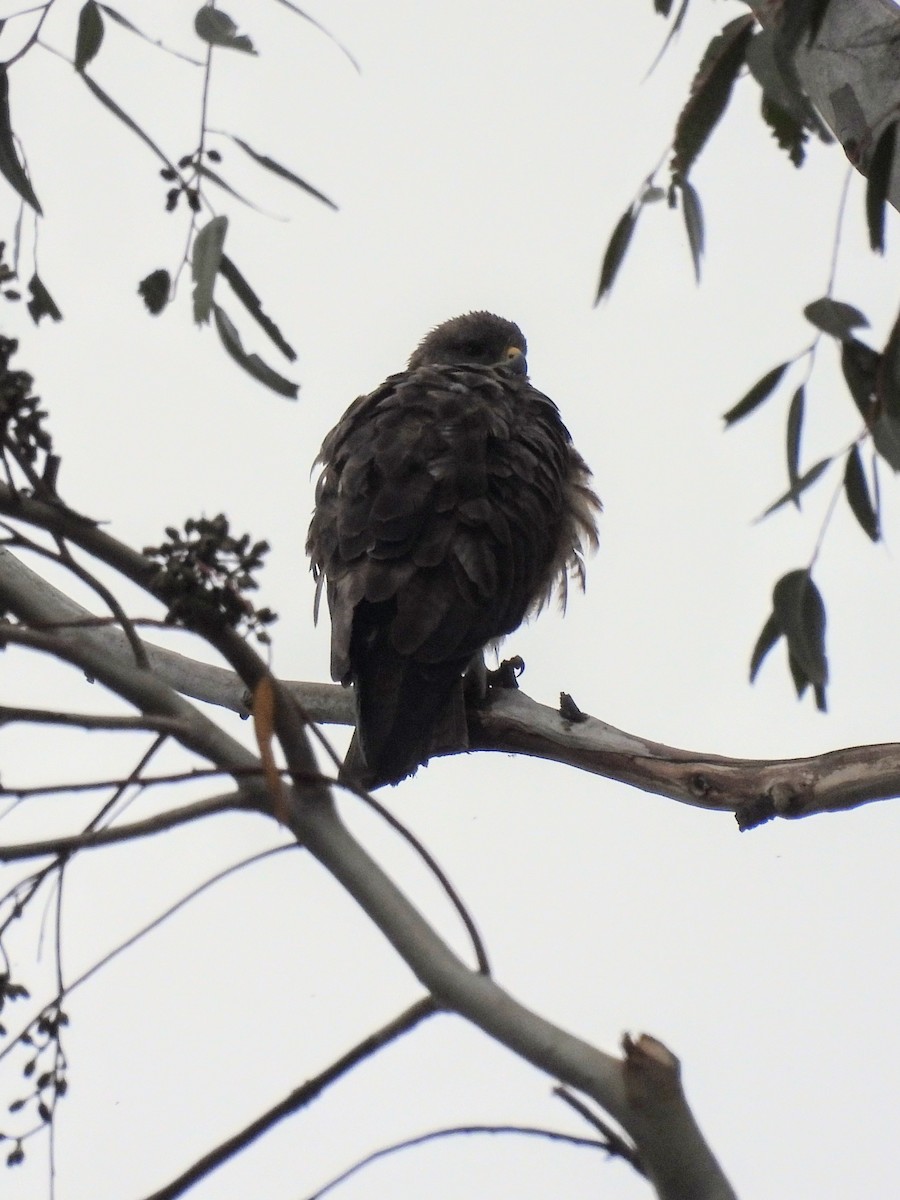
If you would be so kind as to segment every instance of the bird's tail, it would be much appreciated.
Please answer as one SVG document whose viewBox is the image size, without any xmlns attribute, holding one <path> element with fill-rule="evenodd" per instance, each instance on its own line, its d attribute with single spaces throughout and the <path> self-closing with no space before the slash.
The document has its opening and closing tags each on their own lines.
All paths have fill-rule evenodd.
<svg viewBox="0 0 900 1200">
<path fill-rule="evenodd" d="M 357 726 L 340 774 L 341 778 L 369 789 L 399 782 L 436 755 L 466 748 L 468 744 L 462 673 L 465 664 L 421 664 L 398 655 L 390 646 L 375 646 L 370 649 L 369 658 L 355 683 Z"/>
</svg>

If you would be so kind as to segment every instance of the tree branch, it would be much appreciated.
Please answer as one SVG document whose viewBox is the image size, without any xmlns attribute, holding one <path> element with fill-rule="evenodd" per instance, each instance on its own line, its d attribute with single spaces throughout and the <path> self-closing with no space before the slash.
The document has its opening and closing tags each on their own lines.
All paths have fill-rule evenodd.
<svg viewBox="0 0 900 1200">
<path fill-rule="evenodd" d="M 531 756 L 557 762 L 700 808 L 736 815 L 742 829 L 777 816 L 794 818 L 839 811 L 900 795 L 900 742 L 843 748 L 812 757 L 784 759 L 737 759 L 701 751 L 686 751 L 634 735 L 571 708 L 567 713 L 538 703 L 517 689 L 491 689 L 487 705 L 470 711 L 470 749 Z M 198 661 L 163 648 L 146 645 L 153 674 L 182 694 L 247 715 L 247 687 L 233 671 Z M 80 621 L 91 615 L 0 546 L 0 597 L 6 586 L 14 586 L 26 620 Z M 318 723 L 352 725 L 354 717 L 352 692 L 335 684 L 292 682 L 283 685 L 300 703 L 309 719 Z M 128 658 L 129 646 L 120 630 L 108 627 L 89 631 L 106 655 Z"/>
<path fill-rule="evenodd" d="M 340 821 L 326 782 L 318 775 L 303 717 L 289 690 L 274 678 L 254 650 L 231 629 L 200 614 L 191 625 L 226 657 L 251 693 L 266 681 L 274 699 L 274 728 L 293 779 L 281 812 L 279 797 L 260 796 L 260 804 L 274 812 L 358 904 L 420 980 L 438 1005 L 454 1010 L 528 1062 L 595 1099 L 631 1136 L 661 1200 L 733 1200 L 732 1190 L 700 1132 L 681 1089 L 677 1060 L 650 1038 L 627 1043 L 624 1061 L 604 1053 L 529 1011 L 484 974 L 470 969 L 459 959 Z M 205 719 L 150 672 L 136 668 L 108 649 L 117 630 L 60 630 L 53 636 L 15 628 L 16 639 L 47 650 L 52 644 L 64 659 L 78 663 L 125 698 L 153 715 L 183 716 L 191 722 L 192 735 L 178 740 L 224 766 L 240 769 L 258 760 Z M 156 572 L 146 559 L 69 511 L 14 493 L 0 485 L 0 510 L 70 539 L 152 594 Z M 50 621 L 71 616 L 71 606 L 54 605 L 52 594 L 0 558 L 0 599 L 24 619 Z M 642 1076 L 657 1080 L 656 1087 L 634 1088 L 634 1062 L 656 1061 L 642 1050 L 648 1045 L 659 1048 L 660 1071 Z"/>
<path fill-rule="evenodd" d="M 8 862 L 50 855 L 71 854 L 77 851 L 141 838 L 169 830 L 183 824 L 226 811 L 247 811 L 251 809 L 246 797 L 237 791 L 224 795 L 205 799 L 125 825 L 87 831 L 83 833 L 35 842 L 6 846 L 0 845 L 0 862 Z"/>
<path fill-rule="evenodd" d="M 198 1182 L 235 1156 L 282 1120 L 311 1103 L 331 1084 L 367 1058 L 415 1027 L 438 1010 L 430 996 L 418 1001 L 392 1021 L 368 1036 L 318 1075 L 292 1091 L 286 1097 L 240 1131 L 195 1162 L 186 1172 L 150 1196 L 145 1200 L 175 1200 Z"/>
</svg>

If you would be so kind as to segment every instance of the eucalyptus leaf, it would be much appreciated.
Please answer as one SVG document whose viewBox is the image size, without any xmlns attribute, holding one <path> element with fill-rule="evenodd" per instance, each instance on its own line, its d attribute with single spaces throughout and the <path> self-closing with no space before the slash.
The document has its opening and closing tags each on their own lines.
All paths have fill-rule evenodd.
<svg viewBox="0 0 900 1200">
<path fill-rule="evenodd" d="M 9 82 L 7 68 L 0 64 L 0 172 L 23 200 L 31 206 L 38 215 L 43 215 L 42 210 L 26 173 L 18 157 L 11 123 L 9 103 Z"/>
<path fill-rule="evenodd" d="M 827 682 L 828 674 L 825 641 L 826 616 L 824 603 L 808 569 L 790 571 L 778 581 L 773 590 L 773 613 L 788 642 L 789 654 L 808 682 L 820 686 Z"/>
<path fill-rule="evenodd" d="M 104 26 L 99 7 L 95 0 L 87 0 L 80 11 L 77 31 L 74 64 L 77 71 L 83 71 L 86 66 L 98 53 L 104 37 Z"/>
<path fill-rule="evenodd" d="M 785 362 L 770 370 L 742 397 L 740 401 L 723 415 L 727 427 L 735 423 L 750 413 L 768 398 L 777 386 L 791 362 Z"/>
<path fill-rule="evenodd" d="M 200 8 L 195 17 L 194 27 L 198 36 L 209 45 L 228 48 L 252 54 L 257 54 L 249 36 L 237 34 L 238 25 L 223 11 L 208 4 Z"/>
<path fill-rule="evenodd" d="M 622 263 L 635 229 L 640 209 L 640 205 L 629 207 L 621 216 L 614 229 L 604 255 L 595 305 L 610 291 Z"/>
<path fill-rule="evenodd" d="M 256 354 L 248 354 L 244 349 L 236 328 L 222 308 L 214 303 L 213 308 L 216 327 L 225 349 L 234 360 L 254 378 L 279 394 L 295 400 L 298 393 L 298 385 L 286 379 L 271 368 Z"/>
<path fill-rule="evenodd" d="M 854 444 L 848 454 L 844 477 L 844 489 L 850 508 L 863 530 L 873 542 L 878 542 L 880 535 L 880 524 L 877 512 L 871 500 L 858 446 Z"/>
<path fill-rule="evenodd" d="M 191 263 L 194 284 L 193 301 L 194 321 L 200 325 L 208 321 L 211 313 L 215 280 L 219 270 L 228 223 L 228 217 L 221 215 L 214 218 L 198 232 L 194 240 Z"/>
<path fill-rule="evenodd" d="M 753 683 L 761 665 L 766 656 L 783 634 L 774 612 L 767 619 L 756 643 L 751 657 L 750 670 L 750 682 Z"/>
<path fill-rule="evenodd" d="M 824 332 L 841 340 L 852 338 L 854 328 L 869 326 L 869 322 L 865 315 L 853 305 L 827 297 L 823 297 L 811 303 L 804 308 L 804 315 L 815 326 Z"/>
<path fill-rule="evenodd" d="M 898 120 L 894 119 L 880 133 L 869 165 L 866 190 L 866 214 L 871 248 L 878 253 L 883 253 L 885 246 L 884 238 L 885 212 L 894 160 Z"/>
<path fill-rule="evenodd" d="M 683 203 L 682 205 L 685 224 L 696 280 L 700 281 L 701 260 L 704 248 L 704 224 L 701 204 L 699 195 L 693 185 L 686 179 L 678 180 L 678 186 L 682 194 Z"/>
<path fill-rule="evenodd" d="M 273 173 L 305 191 L 336 211 L 338 207 L 332 200 L 297 175 L 268 156 L 257 151 L 245 141 L 232 133 L 229 137 L 246 153 L 262 166 Z"/>
<path fill-rule="evenodd" d="M 789 502 L 794 502 L 799 495 L 810 487 L 822 474 L 832 462 L 832 457 L 829 456 L 819 461 L 799 478 L 791 487 L 761 514 L 758 520 L 762 520 L 770 515 Z"/>
<path fill-rule="evenodd" d="M 787 465 L 789 484 L 792 489 L 796 489 L 800 478 L 799 469 L 800 444 L 805 404 L 805 389 L 802 384 L 795 392 L 790 405 L 787 422 Z M 798 492 L 794 497 L 795 506 L 800 509 L 800 500 Z"/>
<path fill-rule="evenodd" d="M 296 352 L 283 336 L 275 323 L 263 312 L 260 299 L 251 288 L 244 277 L 229 257 L 222 253 L 219 272 L 225 277 L 237 297 L 273 342 L 289 361 L 296 361 Z"/>
<path fill-rule="evenodd" d="M 62 314 L 46 287 L 35 271 L 28 285 L 31 299 L 25 305 L 36 326 L 43 316 L 48 316 L 54 321 L 62 321 Z"/>
</svg>

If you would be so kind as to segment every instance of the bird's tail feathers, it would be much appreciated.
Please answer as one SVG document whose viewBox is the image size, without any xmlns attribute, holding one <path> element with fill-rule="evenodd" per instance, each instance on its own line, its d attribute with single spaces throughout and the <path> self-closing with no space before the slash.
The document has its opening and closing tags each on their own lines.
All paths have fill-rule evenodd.
<svg viewBox="0 0 900 1200">
<path fill-rule="evenodd" d="M 462 673 L 465 664 L 421 664 L 399 655 L 389 646 L 377 645 L 369 650 L 370 660 L 355 682 L 357 726 L 341 771 L 341 778 L 368 788 L 400 782 L 435 755 L 466 748 L 468 744 Z"/>
</svg>

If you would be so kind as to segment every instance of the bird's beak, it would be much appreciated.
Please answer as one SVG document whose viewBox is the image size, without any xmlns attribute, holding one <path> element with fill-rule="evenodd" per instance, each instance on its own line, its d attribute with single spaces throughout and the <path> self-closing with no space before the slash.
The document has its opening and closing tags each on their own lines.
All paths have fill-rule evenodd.
<svg viewBox="0 0 900 1200">
<path fill-rule="evenodd" d="M 521 350 L 515 346 L 511 346 L 507 349 L 505 360 L 501 364 L 514 373 L 523 375 L 527 375 L 527 361 L 525 356 Z"/>
</svg>

